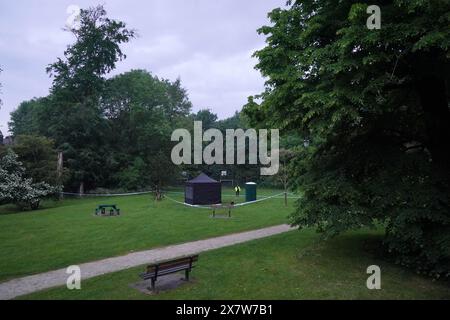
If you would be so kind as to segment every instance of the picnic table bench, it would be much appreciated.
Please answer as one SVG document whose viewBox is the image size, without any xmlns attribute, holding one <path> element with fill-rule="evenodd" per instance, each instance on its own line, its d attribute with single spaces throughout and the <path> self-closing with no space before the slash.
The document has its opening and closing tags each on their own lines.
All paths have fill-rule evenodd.
<svg viewBox="0 0 450 320">
<path fill-rule="evenodd" d="M 120 209 L 114 204 L 101 204 L 103 205 L 98 205 L 96 209 L 95 208 L 95 213 L 97 216 L 100 212 L 103 215 L 107 214 L 106 213 L 106 209 L 108 208 L 112 208 L 109 210 L 109 215 L 111 216 L 116 214 L 119 215 L 120 215 Z"/>
<path fill-rule="evenodd" d="M 228 212 L 228 217 L 232 218 L 231 217 L 231 211 L 234 207 L 235 203 L 233 202 L 232 202 L 228 204 L 219 204 L 213 205 L 211 206 L 213 210 L 213 215 L 211 216 L 215 217 L 216 215 L 216 211 L 221 210 L 227 210 Z"/>
<path fill-rule="evenodd" d="M 186 256 L 188 257 L 179 258 L 158 263 L 147 266 L 146 271 L 140 274 L 140 277 L 144 280 L 151 279 L 151 286 L 150 290 L 155 291 L 155 283 L 158 277 L 174 273 L 185 270 L 185 280 L 189 282 L 189 273 L 192 269 L 194 267 L 193 263 L 198 261 L 198 255 Z"/>
</svg>

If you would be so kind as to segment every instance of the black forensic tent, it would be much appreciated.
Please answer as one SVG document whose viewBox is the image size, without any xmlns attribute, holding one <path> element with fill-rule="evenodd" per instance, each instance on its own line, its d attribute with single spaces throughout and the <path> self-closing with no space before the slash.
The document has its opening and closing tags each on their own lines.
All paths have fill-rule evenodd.
<svg viewBox="0 0 450 320">
<path fill-rule="evenodd" d="M 185 185 L 185 203 L 196 205 L 206 205 L 217 204 L 221 203 L 221 183 L 209 177 L 206 174 L 202 173 L 200 175 L 193 179 L 186 182 Z"/>
</svg>

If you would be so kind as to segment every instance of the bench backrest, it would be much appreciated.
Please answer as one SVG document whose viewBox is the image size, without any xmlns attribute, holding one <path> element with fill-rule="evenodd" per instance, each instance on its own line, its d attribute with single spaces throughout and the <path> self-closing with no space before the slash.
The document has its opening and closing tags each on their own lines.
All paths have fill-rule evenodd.
<svg viewBox="0 0 450 320">
<path fill-rule="evenodd" d="M 198 260 L 198 255 L 194 255 L 196 256 L 185 257 L 170 261 L 155 264 L 147 266 L 147 268 L 146 272 L 149 273 L 153 273 L 157 270 L 159 272 L 181 266 L 186 266 L 190 265 Z"/>
<path fill-rule="evenodd" d="M 118 211 L 118 207 L 115 205 L 99 205 L 96 210 L 101 210 L 105 209 L 110 208 L 114 210 Z"/>
</svg>

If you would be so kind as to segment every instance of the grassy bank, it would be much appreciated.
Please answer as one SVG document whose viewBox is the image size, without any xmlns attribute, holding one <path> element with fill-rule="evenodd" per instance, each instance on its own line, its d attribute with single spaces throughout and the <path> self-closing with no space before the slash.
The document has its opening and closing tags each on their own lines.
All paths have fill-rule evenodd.
<svg viewBox="0 0 450 320">
<path fill-rule="evenodd" d="M 450 299 L 450 287 L 443 283 L 435 282 L 392 264 L 377 255 L 374 250 L 381 237 L 380 232 L 364 231 L 348 233 L 327 242 L 318 242 L 318 235 L 310 230 L 291 232 L 201 254 L 197 266 L 192 273 L 193 281 L 171 291 L 152 296 L 141 293 L 129 285 L 140 281 L 138 274 L 143 270 L 143 266 L 82 281 L 82 289 L 70 291 L 64 287 L 56 288 L 21 297 L 25 299 Z M 374 264 L 381 267 L 381 290 L 368 290 L 366 286 L 367 277 L 366 270 L 368 266 Z"/>
</svg>

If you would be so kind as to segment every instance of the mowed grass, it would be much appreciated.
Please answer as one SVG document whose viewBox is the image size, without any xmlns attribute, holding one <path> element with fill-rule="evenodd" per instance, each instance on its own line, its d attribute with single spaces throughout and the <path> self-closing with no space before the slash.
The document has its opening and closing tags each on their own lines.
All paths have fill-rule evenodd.
<svg viewBox="0 0 450 320">
<path fill-rule="evenodd" d="M 154 295 L 145 294 L 129 286 L 140 281 L 138 274 L 144 270 L 143 266 L 105 275 L 82 281 L 81 290 L 69 290 L 65 287 L 54 288 L 18 298 L 20 299 L 450 299 L 450 289 L 448 284 L 432 281 L 388 262 L 376 254 L 374 249 L 381 238 L 381 232 L 367 231 L 350 232 L 326 242 L 318 242 L 318 235 L 310 229 L 290 232 L 200 254 L 200 258 L 192 273 L 192 281 L 173 290 Z M 366 270 L 368 266 L 374 264 L 381 267 L 381 290 L 369 290 L 366 286 L 367 277 Z"/>
<path fill-rule="evenodd" d="M 166 200 L 155 202 L 152 195 L 141 195 L 109 198 L 96 198 L 68 199 L 56 202 L 46 202 L 41 210 L 18 213 L 16 208 L 11 206 L 0 206 L 0 282 L 21 276 L 43 272 L 71 265 L 124 254 L 135 251 L 212 237 L 285 223 L 287 215 L 292 211 L 294 200 L 290 199 L 289 206 L 285 207 L 282 198 L 272 199 L 234 209 L 231 219 L 211 218 L 211 210 L 191 208 Z M 96 205 L 105 204 L 118 204 L 123 215 L 116 217 L 99 217 L 93 215 Z M 259 190 L 259 196 L 279 193 L 279 190 Z M 170 194 L 170 197 L 183 201 L 183 194 Z M 223 200 L 228 202 L 234 200 L 234 196 L 224 196 Z M 231 191 L 224 191 L 224 194 L 232 195 Z M 243 202 L 243 194 L 238 200 Z"/>
</svg>

